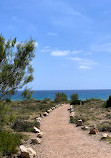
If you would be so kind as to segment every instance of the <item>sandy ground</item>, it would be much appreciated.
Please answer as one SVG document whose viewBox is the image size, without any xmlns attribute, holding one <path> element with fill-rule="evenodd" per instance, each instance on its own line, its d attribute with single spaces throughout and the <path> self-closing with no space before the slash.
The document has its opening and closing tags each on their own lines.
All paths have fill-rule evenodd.
<svg viewBox="0 0 111 158">
<path fill-rule="evenodd" d="M 94 138 L 94 136 L 89 136 L 88 133 L 81 130 L 77 127 L 75 127 L 75 125 L 69 123 L 69 111 L 66 110 L 69 108 L 69 105 L 67 104 L 56 109 L 50 113 L 48 117 L 42 119 L 41 126 L 41 131 L 44 132 L 44 136 L 42 139 L 42 143 L 39 145 L 33 145 L 32 147 L 37 153 L 37 154 L 36 158 L 111 158 L 111 145 Z"/>
</svg>

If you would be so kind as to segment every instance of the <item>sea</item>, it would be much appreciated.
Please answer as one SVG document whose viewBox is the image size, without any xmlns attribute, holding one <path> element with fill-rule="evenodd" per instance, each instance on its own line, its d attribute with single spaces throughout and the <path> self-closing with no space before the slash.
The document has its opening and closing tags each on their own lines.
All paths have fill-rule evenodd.
<svg viewBox="0 0 111 158">
<path fill-rule="evenodd" d="M 79 97 L 80 100 L 84 100 L 92 98 L 96 98 L 104 100 L 107 100 L 109 96 L 110 94 L 111 96 L 111 89 L 105 89 L 101 90 L 39 90 L 33 91 L 33 93 L 32 97 L 36 100 L 43 100 L 45 98 L 49 98 L 53 101 L 55 97 L 56 93 L 60 92 L 58 93 L 61 93 L 62 92 L 66 94 L 68 99 L 69 100 L 70 100 L 70 96 L 74 93 L 78 93 Z M 11 100 L 16 101 L 23 100 L 22 93 L 22 91 L 19 91 L 11 97 Z"/>
</svg>

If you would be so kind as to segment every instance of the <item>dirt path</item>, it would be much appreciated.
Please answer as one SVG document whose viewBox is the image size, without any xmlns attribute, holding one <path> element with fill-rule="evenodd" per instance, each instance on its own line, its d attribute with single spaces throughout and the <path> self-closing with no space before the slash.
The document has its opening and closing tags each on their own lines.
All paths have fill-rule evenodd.
<svg viewBox="0 0 111 158">
<path fill-rule="evenodd" d="M 43 119 L 41 125 L 41 131 L 44 132 L 44 138 L 43 136 L 41 145 L 37 145 L 33 146 L 33 148 L 37 153 L 37 158 L 111 158 L 111 145 L 105 143 L 95 139 L 91 136 L 89 136 L 83 131 L 76 127 L 72 124 L 69 123 L 69 113 L 67 110 L 69 106 L 70 105 L 64 105 L 60 107 L 59 107 L 49 114 L 49 116 Z"/>
</svg>

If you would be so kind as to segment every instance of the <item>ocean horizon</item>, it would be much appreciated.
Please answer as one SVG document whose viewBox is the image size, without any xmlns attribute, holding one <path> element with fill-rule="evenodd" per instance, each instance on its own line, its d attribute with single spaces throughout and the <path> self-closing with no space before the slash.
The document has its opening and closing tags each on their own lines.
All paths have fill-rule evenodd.
<svg viewBox="0 0 111 158">
<path fill-rule="evenodd" d="M 109 96 L 110 94 L 111 96 L 111 89 L 94 89 L 90 90 L 33 90 L 32 98 L 34 98 L 36 100 L 43 100 L 45 98 L 49 98 L 53 101 L 55 97 L 56 93 L 60 92 L 60 93 L 62 92 L 66 94 L 68 99 L 69 100 L 70 100 L 70 96 L 74 93 L 78 93 L 79 97 L 79 99 L 84 100 L 92 98 L 96 98 L 104 100 L 107 100 Z M 24 91 L 19 91 L 11 97 L 11 99 L 12 101 L 16 101 L 23 100 L 22 93 Z"/>
</svg>

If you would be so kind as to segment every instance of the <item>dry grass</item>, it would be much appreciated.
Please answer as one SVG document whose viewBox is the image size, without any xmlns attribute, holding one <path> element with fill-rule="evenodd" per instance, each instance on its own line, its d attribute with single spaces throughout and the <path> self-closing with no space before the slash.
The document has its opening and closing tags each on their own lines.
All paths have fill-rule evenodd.
<svg viewBox="0 0 111 158">
<path fill-rule="evenodd" d="M 76 117 L 74 118 L 75 120 L 80 119 L 82 119 L 83 120 L 85 125 L 92 126 L 92 125 L 99 126 L 104 123 L 105 122 L 107 122 L 108 125 L 108 121 L 111 125 L 111 120 L 110 122 L 111 116 L 111 108 L 105 108 L 103 107 L 104 101 L 100 101 L 102 100 L 98 101 L 93 101 L 87 102 L 83 105 L 74 105 L 74 109 Z M 102 131 L 101 129 L 100 131 Z"/>
</svg>

